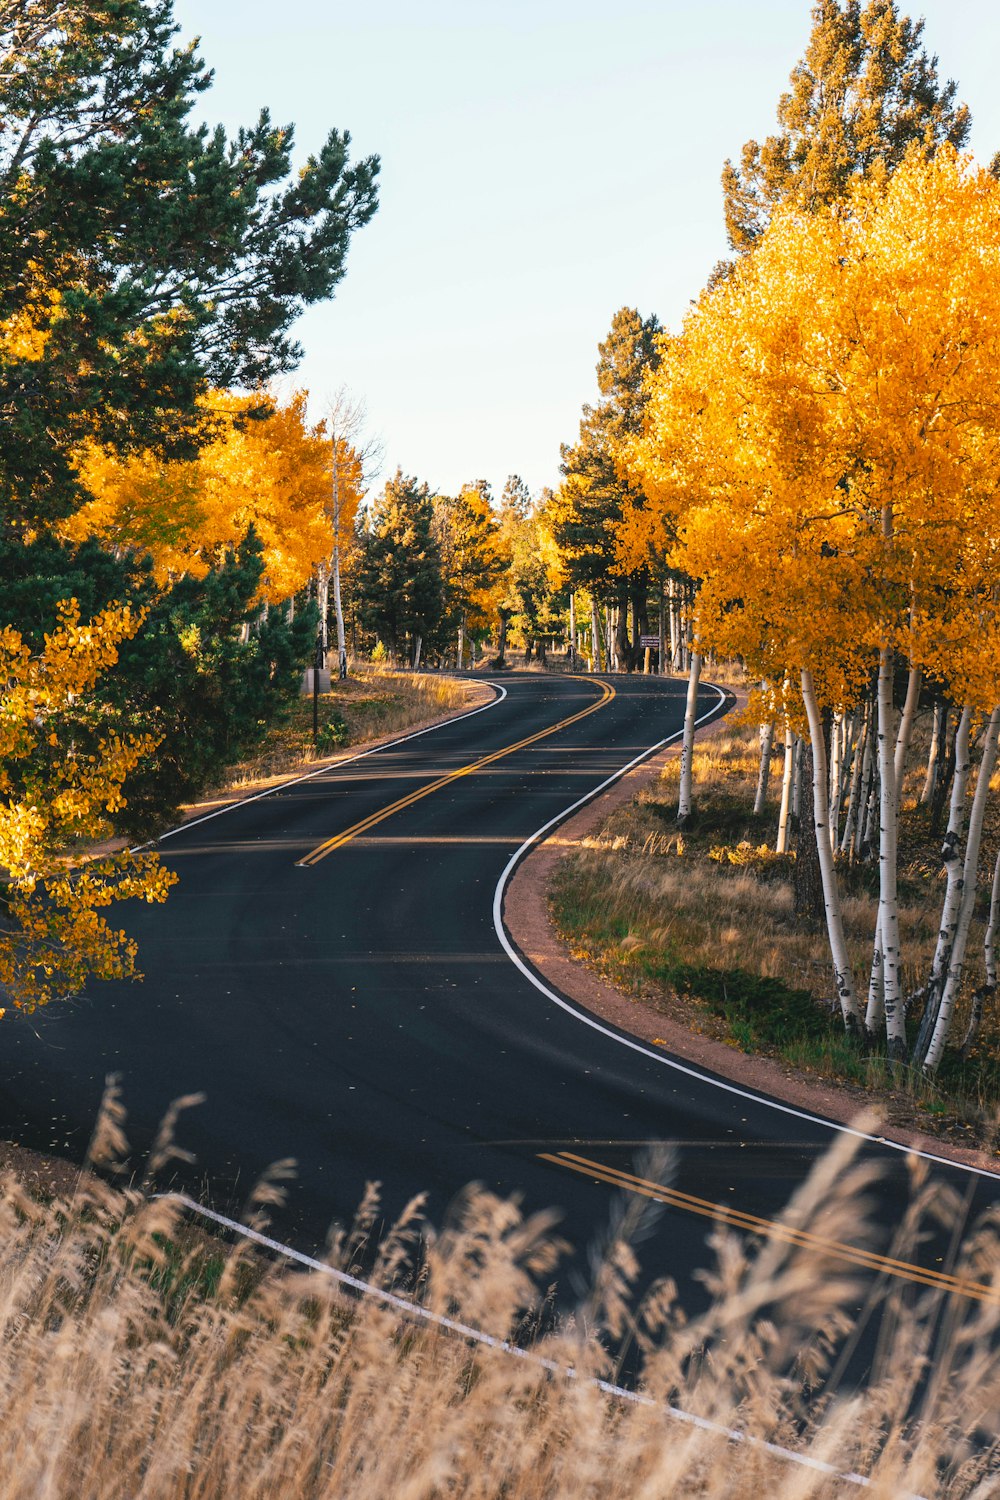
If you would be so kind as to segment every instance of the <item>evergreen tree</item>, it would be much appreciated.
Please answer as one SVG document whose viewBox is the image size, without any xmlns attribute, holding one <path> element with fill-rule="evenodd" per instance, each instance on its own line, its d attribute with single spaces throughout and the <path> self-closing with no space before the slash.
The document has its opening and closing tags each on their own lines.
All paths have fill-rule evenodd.
<svg viewBox="0 0 1000 1500">
<path fill-rule="evenodd" d="M 804 57 L 790 75 L 791 89 L 778 101 L 779 134 L 744 144 L 739 167 L 727 160 L 722 176 L 729 243 L 738 253 L 750 249 L 766 228 L 776 204 L 793 198 L 810 211 L 843 197 L 853 177 L 890 175 L 912 151 L 929 158 L 946 142 L 960 149 L 967 141 L 971 121 L 966 106 L 956 104 L 956 83 L 939 83 L 936 57 L 929 57 L 922 46 L 924 23 L 900 15 L 894 0 L 819 0 L 812 9 L 812 28 Z"/>
<path fill-rule="evenodd" d="M 646 625 L 648 576 L 643 567 L 626 576 L 616 571 L 614 530 L 626 509 L 641 504 L 641 498 L 618 467 L 617 456 L 625 440 L 640 433 L 646 401 L 644 381 L 646 372 L 657 368 L 660 357 L 658 339 L 662 328 L 654 314 L 644 320 L 635 309 L 623 308 L 614 314 L 609 335 L 599 346 L 598 385 L 601 399 L 596 406 L 585 405 L 577 444 L 562 446 L 562 474 L 566 477 L 550 508 L 550 525 L 572 588 L 582 587 L 615 605 L 618 619 L 617 644 L 620 661 L 629 669 L 634 665 L 638 647 L 628 636 L 628 607 L 631 602 L 634 618 L 641 631 Z"/>
<path fill-rule="evenodd" d="M 80 501 L 72 455 L 85 438 L 111 445 L 121 454 L 152 446 L 171 456 L 190 455 L 202 434 L 194 403 L 206 384 L 254 386 L 295 364 L 299 353 L 288 332 L 304 305 L 329 297 L 342 276 L 351 232 L 368 221 L 376 209 L 377 157 L 348 165 L 349 135 L 335 131 L 294 177 L 290 175 L 293 130 L 273 125 L 267 113 L 233 137 L 190 124 L 191 109 L 212 80 L 193 46 L 176 49 L 171 0 L 0 0 L 0 407 L 6 419 L 0 450 L 0 521 L 15 530 L 70 513 Z"/>
<path fill-rule="evenodd" d="M 444 606 L 440 550 L 433 533 L 433 503 L 428 486 L 398 469 L 393 479 L 388 481 L 364 531 L 354 579 L 361 623 L 376 634 L 394 657 L 403 655 L 409 642 L 412 664 L 418 667 L 423 642 L 438 623 Z"/>
<path fill-rule="evenodd" d="M 28 545 L 0 540 L 0 627 L 13 626 L 36 652 L 58 618 L 60 600 L 76 598 L 82 619 L 91 620 L 115 601 L 126 599 L 146 616 L 135 636 L 119 645 L 116 669 L 100 679 L 73 730 L 76 752 L 95 725 L 102 734 L 149 735 L 161 742 L 138 763 L 123 784 L 127 805 L 114 815 L 117 831 L 146 838 L 175 820 L 179 807 L 221 780 L 227 767 L 253 750 L 298 696 L 301 674 L 315 643 L 315 610 L 308 606 L 298 609 L 292 622 L 277 608 L 260 621 L 258 591 L 263 571 L 263 548 L 252 533 L 201 578 L 186 576 L 162 592 L 153 580 L 151 560 L 129 552 L 117 557 L 91 540 L 75 547 L 44 534 Z"/>
</svg>

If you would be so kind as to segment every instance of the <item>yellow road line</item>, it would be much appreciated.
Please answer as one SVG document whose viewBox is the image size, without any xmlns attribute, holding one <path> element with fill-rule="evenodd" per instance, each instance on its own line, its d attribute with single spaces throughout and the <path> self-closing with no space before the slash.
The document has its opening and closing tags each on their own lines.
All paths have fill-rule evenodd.
<svg viewBox="0 0 1000 1500">
<path fill-rule="evenodd" d="M 300 866 L 311 866 L 386 819 L 457 780 L 474 773 L 498 760 L 545 738 L 578 722 L 609 703 L 616 695 L 615 687 L 599 681 L 601 696 L 586 708 L 536 733 L 442 776 L 426 786 L 417 789 L 382 809 L 373 813 L 322 843 L 296 863 Z M 594 679 L 583 679 L 589 685 Z"/>
<path fill-rule="evenodd" d="M 1000 1303 L 1000 1288 L 974 1282 L 821 1237 L 780 1222 L 767 1219 L 703 1199 L 568 1152 L 555 1154 L 539 1153 L 540 1159 L 663 1203 L 731 1226 L 805 1248 L 817 1249 L 861 1267 L 980 1301 Z"/>
</svg>

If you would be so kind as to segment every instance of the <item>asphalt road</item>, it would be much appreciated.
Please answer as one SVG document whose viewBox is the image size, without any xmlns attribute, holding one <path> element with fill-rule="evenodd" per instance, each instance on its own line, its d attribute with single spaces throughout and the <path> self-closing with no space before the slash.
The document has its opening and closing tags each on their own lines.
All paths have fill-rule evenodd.
<svg viewBox="0 0 1000 1500">
<path fill-rule="evenodd" d="M 682 725 L 685 684 L 641 677 L 596 679 L 514 674 L 504 679 L 505 699 L 480 712 L 179 830 L 161 847 L 182 879 L 164 908 L 126 909 L 125 925 L 139 938 L 144 985 L 93 985 L 86 996 L 25 1019 L 6 1018 L 0 1038 L 0 1135 L 41 1149 L 82 1157 L 106 1075 L 120 1073 L 137 1159 L 172 1099 L 199 1090 L 208 1100 L 181 1119 L 180 1140 L 198 1159 L 176 1182 L 221 1212 L 238 1214 L 249 1187 L 271 1161 L 295 1157 L 298 1177 L 272 1231 L 303 1250 L 321 1246 L 331 1220 L 349 1220 L 368 1180 L 380 1181 L 388 1220 L 417 1192 L 426 1190 L 431 1221 L 440 1222 L 455 1194 L 471 1180 L 562 1214 L 561 1232 L 578 1248 L 562 1282 L 569 1298 L 622 1202 L 669 1187 L 639 1249 L 647 1274 L 671 1273 L 692 1309 L 705 1297 L 692 1272 L 706 1263 L 707 1212 L 772 1220 L 834 1136 L 831 1127 L 666 1065 L 652 1050 L 625 1047 L 613 1028 L 598 1030 L 542 994 L 503 949 L 494 930 L 493 897 L 504 868 L 525 838 Z M 902 1154 L 871 1145 L 885 1169 L 879 1199 L 885 1250 L 909 1198 Z M 999 1180 L 941 1168 L 974 1214 L 998 1197 Z M 946 1242 L 928 1241 L 914 1259 L 932 1280 L 948 1270 Z M 698 712 L 709 715 L 720 695 L 705 687 Z M 649 1156 L 665 1147 L 673 1154 L 669 1168 Z"/>
</svg>

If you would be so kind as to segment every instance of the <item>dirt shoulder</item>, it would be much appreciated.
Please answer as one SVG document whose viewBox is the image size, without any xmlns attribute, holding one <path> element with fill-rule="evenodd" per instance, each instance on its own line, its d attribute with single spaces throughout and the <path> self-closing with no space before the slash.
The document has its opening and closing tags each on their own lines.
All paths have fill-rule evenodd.
<svg viewBox="0 0 1000 1500">
<path fill-rule="evenodd" d="M 773 1058 L 748 1054 L 711 1035 L 712 1018 L 692 1002 L 681 997 L 651 1005 L 612 986 L 574 954 L 555 929 L 550 918 L 548 894 L 559 862 L 593 838 L 613 813 L 659 775 L 668 760 L 681 754 L 678 743 L 636 768 L 557 829 L 523 860 L 506 890 L 504 918 L 516 945 L 551 986 L 589 1012 L 680 1060 L 702 1067 L 747 1089 L 766 1094 L 795 1107 L 848 1125 L 874 1106 L 885 1120 L 884 1136 L 904 1146 L 994 1172 L 1000 1167 L 1000 1151 L 990 1153 L 924 1131 L 908 1098 L 888 1093 L 875 1097 L 865 1090 L 818 1079 Z M 709 738 L 725 730 L 725 717 L 698 731 L 698 739 Z M 736 690 L 733 712 L 745 707 L 747 695 Z"/>
</svg>

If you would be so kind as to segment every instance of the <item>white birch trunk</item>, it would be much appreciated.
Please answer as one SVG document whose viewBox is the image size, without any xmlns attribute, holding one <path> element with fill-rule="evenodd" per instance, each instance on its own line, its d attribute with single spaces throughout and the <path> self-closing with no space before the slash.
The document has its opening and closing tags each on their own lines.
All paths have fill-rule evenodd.
<svg viewBox="0 0 1000 1500">
<path fill-rule="evenodd" d="M 413 671 L 419 670 L 422 650 L 422 635 L 418 633 L 415 637 L 413 655 Z"/>
<path fill-rule="evenodd" d="M 599 607 L 596 597 L 592 595 L 591 600 L 592 659 L 592 670 L 599 673 L 602 669 L 601 646 L 601 633 Z"/>
<path fill-rule="evenodd" d="M 796 735 L 786 723 L 784 746 L 784 761 L 781 798 L 776 845 L 776 853 L 787 854 L 789 842 L 789 827 L 793 773 L 796 750 Z"/>
<path fill-rule="evenodd" d="M 756 816 L 762 814 L 765 806 L 770 773 L 774 731 L 774 722 L 770 721 L 766 724 L 762 724 L 759 729 L 760 747 L 760 759 L 758 780 L 753 811 Z"/>
<path fill-rule="evenodd" d="M 898 804 L 894 751 L 896 737 L 892 699 L 893 677 L 893 654 L 890 648 L 880 650 L 877 696 L 877 737 L 880 787 L 879 806 L 879 905 L 877 941 L 881 950 L 883 998 L 888 1053 L 891 1063 L 902 1062 L 906 1057 L 905 1012 L 902 993 L 897 884 Z"/>
<path fill-rule="evenodd" d="M 942 858 L 946 867 L 946 886 L 935 953 L 926 989 L 925 1007 L 915 1047 L 915 1056 L 918 1060 L 923 1055 L 932 1034 L 951 956 L 951 952 L 957 930 L 961 903 L 964 862 L 960 856 L 964 823 L 966 792 L 971 769 L 970 748 L 971 708 L 965 707 L 955 733 L 955 764 L 949 812 L 949 821 L 942 848 Z"/>
<path fill-rule="evenodd" d="M 942 757 L 945 720 L 945 711 L 943 702 L 939 698 L 934 702 L 932 730 L 925 778 L 919 801 L 923 806 L 931 801 L 937 785 Z"/>
<path fill-rule="evenodd" d="M 998 851 L 994 869 L 991 903 L 988 922 L 984 939 L 984 962 L 986 982 L 992 991 L 996 988 L 996 968 L 995 943 L 997 924 L 1000 917 L 1000 851 Z"/>
<path fill-rule="evenodd" d="M 858 1021 L 858 1008 L 849 956 L 844 931 L 839 891 L 828 829 L 828 772 L 821 714 L 816 697 L 811 672 L 804 668 L 801 677 L 803 700 L 808 719 L 813 753 L 814 828 L 822 881 L 826 921 L 836 986 L 845 1026 L 850 1031 L 856 1030 Z"/>
<path fill-rule="evenodd" d="M 932 1034 L 945 981 L 960 910 L 964 861 L 959 858 L 963 830 L 967 784 L 971 769 L 970 744 L 971 709 L 966 708 L 962 713 L 955 731 L 954 748 L 954 766 L 948 826 L 940 853 L 946 869 L 946 886 L 935 953 L 928 981 L 924 989 L 925 1003 L 914 1051 L 915 1061 L 924 1056 Z"/>
<path fill-rule="evenodd" d="M 332 576 L 337 635 L 338 673 L 340 680 L 346 680 L 348 674 L 347 667 L 346 632 L 342 601 L 339 539 L 340 517 L 339 464 L 336 435 L 333 436 L 333 531 Z"/>
<path fill-rule="evenodd" d="M 576 671 L 576 654 L 577 650 L 576 625 L 575 591 L 571 589 L 570 594 L 569 609 L 570 671 Z"/>
<path fill-rule="evenodd" d="M 867 813 L 870 799 L 873 768 L 873 755 L 874 731 L 873 727 L 874 707 L 870 702 L 866 708 L 864 751 L 861 761 L 861 774 L 854 824 L 849 851 L 851 860 L 856 860 L 860 855 L 863 843 Z"/>
<path fill-rule="evenodd" d="M 934 1072 L 940 1063 L 947 1038 L 961 981 L 965 955 L 977 888 L 978 867 L 985 810 L 989 792 L 989 784 L 995 768 L 1000 730 L 1000 708 L 994 708 L 989 722 L 971 812 L 961 882 L 961 901 L 940 1004 L 924 1064 L 925 1071 Z"/>
<path fill-rule="evenodd" d="M 668 593 L 671 670 L 676 672 L 680 664 L 680 634 L 677 599 L 676 580 L 671 576 L 668 583 Z"/>
<path fill-rule="evenodd" d="M 881 937 L 881 920 L 878 916 L 875 930 L 864 1025 L 866 1036 L 869 1041 L 874 1041 L 882 1026 L 885 1013 L 884 1004 L 885 998 L 883 956 Z"/>
<path fill-rule="evenodd" d="M 461 672 L 464 668 L 465 646 L 465 617 L 463 613 L 458 627 L 457 650 L 457 670 Z"/>
<path fill-rule="evenodd" d="M 801 815 L 801 791 L 802 771 L 805 740 L 800 737 L 796 737 L 793 768 L 791 810 L 793 823 L 797 828 Z"/>
<path fill-rule="evenodd" d="M 912 735 L 922 681 L 922 673 L 919 668 L 911 667 L 909 671 L 906 695 L 898 729 L 894 755 L 894 772 L 896 793 L 897 815 L 900 808 L 906 759 Z"/>
<path fill-rule="evenodd" d="M 994 868 L 989 916 L 984 938 L 984 955 L 985 983 L 973 994 L 968 1025 L 961 1049 L 963 1059 L 967 1058 L 978 1037 L 981 1027 L 985 999 L 997 992 L 995 943 L 997 924 L 1000 917 L 1000 852 L 998 852 Z"/>
<path fill-rule="evenodd" d="M 832 726 L 828 792 L 829 804 L 828 835 L 832 852 L 836 852 L 839 824 L 840 778 L 842 751 L 842 734 L 845 716 L 839 711 L 834 717 Z"/>
<path fill-rule="evenodd" d="M 328 628 L 328 617 L 330 574 L 329 566 L 325 562 L 319 564 L 317 571 L 317 601 L 319 613 L 319 630 L 324 669 L 326 665 L 326 656 L 329 649 Z"/>
<path fill-rule="evenodd" d="M 859 799 L 864 758 L 868 750 L 869 740 L 869 723 L 866 705 L 861 715 L 852 755 L 849 794 L 840 849 L 842 855 L 849 855 L 851 850 L 857 824 Z"/>
<path fill-rule="evenodd" d="M 691 819 L 693 807 L 692 777 L 695 724 L 697 716 L 697 699 L 702 661 L 700 652 L 693 652 L 689 674 L 682 742 L 679 797 L 677 817 L 678 823 L 683 826 Z"/>
</svg>

